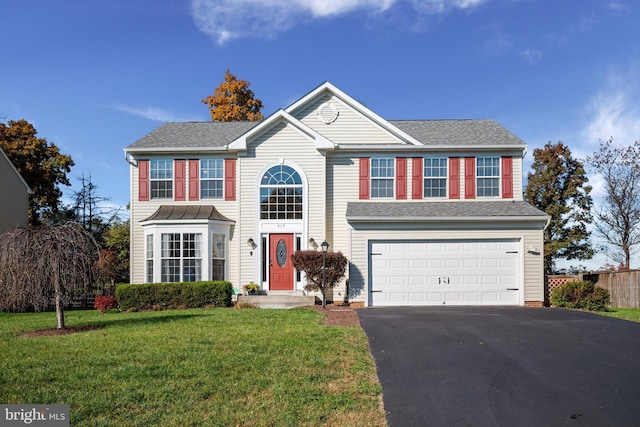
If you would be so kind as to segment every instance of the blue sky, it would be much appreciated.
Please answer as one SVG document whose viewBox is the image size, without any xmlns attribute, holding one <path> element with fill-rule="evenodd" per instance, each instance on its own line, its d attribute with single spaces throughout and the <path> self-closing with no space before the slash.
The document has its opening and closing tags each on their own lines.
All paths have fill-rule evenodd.
<svg viewBox="0 0 640 427">
<path fill-rule="evenodd" d="M 525 175 L 534 149 L 562 139 L 580 159 L 596 151 L 599 139 L 612 138 L 625 145 L 640 138 L 640 4 L 631 0 L 108 0 L 0 0 L 2 53 L 0 69 L 0 115 L 4 121 L 24 118 L 34 124 L 40 135 L 58 145 L 63 153 L 71 155 L 76 164 L 70 175 L 77 189 L 78 177 L 91 175 L 100 195 L 121 206 L 129 202 L 129 175 L 122 149 L 166 121 L 210 120 L 206 106 L 199 101 L 213 92 L 228 70 L 251 83 L 251 88 L 263 102 L 265 115 L 285 107 L 327 79 L 386 119 L 494 118 L 530 145 Z"/>
</svg>

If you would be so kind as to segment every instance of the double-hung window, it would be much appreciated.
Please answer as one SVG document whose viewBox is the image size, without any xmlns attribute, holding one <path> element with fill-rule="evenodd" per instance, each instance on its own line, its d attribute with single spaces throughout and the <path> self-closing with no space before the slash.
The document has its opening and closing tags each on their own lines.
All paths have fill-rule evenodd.
<svg viewBox="0 0 640 427">
<path fill-rule="evenodd" d="M 212 234 L 212 280 L 225 280 L 225 234 Z"/>
<path fill-rule="evenodd" d="M 224 177 L 223 164 L 223 159 L 202 159 L 200 165 L 200 175 L 201 197 L 203 199 L 221 199 L 223 196 L 223 181 Z"/>
<path fill-rule="evenodd" d="M 447 196 L 447 158 L 426 157 L 424 161 L 423 177 L 424 181 L 423 186 L 423 196 L 426 198 L 442 198 Z"/>
<path fill-rule="evenodd" d="M 154 280 L 154 273 L 153 269 L 154 263 L 153 259 L 154 253 L 153 249 L 154 241 L 154 235 L 149 233 L 146 237 L 146 250 L 145 248 L 146 256 L 146 282 L 151 284 Z"/>
<path fill-rule="evenodd" d="M 395 158 L 371 158 L 371 198 L 394 198 L 395 163 Z"/>
<path fill-rule="evenodd" d="M 201 234 L 197 233 L 163 233 L 161 236 L 161 282 L 192 282 L 201 280 L 202 275 L 201 272 L 202 259 L 201 252 Z"/>
<path fill-rule="evenodd" d="M 499 197 L 500 173 L 500 157 L 477 157 L 477 164 L 476 172 L 477 182 L 477 197 Z"/>
<path fill-rule="evenodd" d="M 150 161 L 150 194 L 152 199 L 173 198 L 173 161 L 166 159 L 155 159 Z"/>
</svg>

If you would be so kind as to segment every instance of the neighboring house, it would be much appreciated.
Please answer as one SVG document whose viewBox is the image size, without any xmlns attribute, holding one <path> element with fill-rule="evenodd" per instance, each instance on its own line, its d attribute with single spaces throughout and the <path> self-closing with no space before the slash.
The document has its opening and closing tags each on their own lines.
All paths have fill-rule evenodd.
<svg viewBox="0 0 640 427">
<path fill-rule="evenodd" d="M 29 196 L 32 192 L 28 185 L 4 151 L 0 147 L 0 201 L 0 234 L 18 227 L 26 227 L 28 224 L 28 214 Z"/>
<path fill-rule="evenodd" d="M 326 82 L 297 101 L 260 122 L 196 122 L 164 124 L 124 150 L 131 167 L 131 282 L 136 283 L 226 279 L 237 288 L 254 281 L 265 291 L 303 289 L 304 275 L 294 270 L 288 255 L 297 250 L 317 249 L 325 239 L 333 251 L 340 251 L 349 259 L 348 280 L 331 293 L 328 298 L 366 306 L 492 304 L 541 305 L 543 301 L 543 232 L 548 216 L 522 199 L 523 158 L 527 145 L 493 120 L 435 120 L 387 121 L 331 84 Z"/>
</svg>

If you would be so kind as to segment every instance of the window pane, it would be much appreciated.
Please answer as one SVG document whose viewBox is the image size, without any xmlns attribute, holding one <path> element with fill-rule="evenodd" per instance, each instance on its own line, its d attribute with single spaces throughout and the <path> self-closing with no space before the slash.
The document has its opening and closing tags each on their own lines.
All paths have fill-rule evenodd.
<svg viewBox="0 0 640 427">
<path fill-rule="evenodd" d="M 162 269 L 161 278 L 161 282 L 180 282 L 180 261 L 176 259 L 163 259 L 161 263 L 161 271 Z"/>
<path fill-rule="evenodd" d="M 269 169 L 262 177 L 260 192 L 260 211 L 261 219 L 302 219 L 303 215 L 302 181 L 300 176 L 291 166 L 279 165 Z"/>
<path fill-rule="evenodd" d="M 200 176 L 201 182 L 200 184 L 201 198 L 223 198 L 223 179 L 224 175 L 223 164 L 223 159 L 202 159 L 200 165 Z"/>
<path fill-rule="evenodd" d="M 371 198 L 392 198 L 394 194 L 395 164 L 395 158 L 371 158 Z"/>
<path fill-rule="evenodd" d="M 213 260 L 212 269 L 212 280 L 225 280 L 224 272 L 225 268 L 225 260 L 215 259 Z"/>
<path fill-rule="evenodd" d="M 481 157 L 477 159 L 477 191 L 478 197 L 499 197 L 499 192 L 500 164 L 500 159 L 497 157 Z"/>
</svg>

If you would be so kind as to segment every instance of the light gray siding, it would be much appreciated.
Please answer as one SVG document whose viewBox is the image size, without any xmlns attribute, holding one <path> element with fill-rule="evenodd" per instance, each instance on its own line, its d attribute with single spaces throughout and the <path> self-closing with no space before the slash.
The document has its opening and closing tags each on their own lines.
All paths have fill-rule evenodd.
<svg viewBox="0 0 640 427">
<path fill-rule="evenodd" d="M 19 174 L 4 152 L 0 151 L 0 219 L 0 234 L 18 227 L 26 226 L 28 222 L 28 210 L 29 190 L 24 181 Z"/>
</svg>

